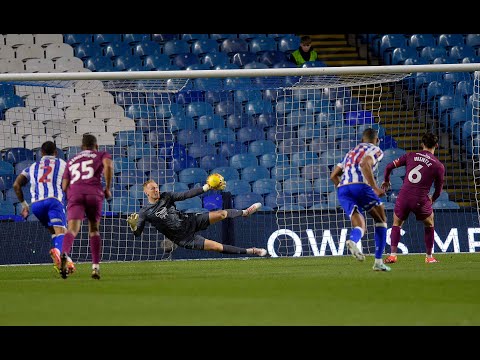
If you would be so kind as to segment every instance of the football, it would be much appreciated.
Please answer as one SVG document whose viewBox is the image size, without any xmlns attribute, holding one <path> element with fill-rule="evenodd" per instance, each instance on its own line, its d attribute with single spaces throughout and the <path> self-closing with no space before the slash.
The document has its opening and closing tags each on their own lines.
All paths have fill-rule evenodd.
<svg viewBox="0 0 480 360">
<path fill-rule="evenodd" d="M 221 174 L 215 173 L 210 175 L 209 175 L 207 179 L 207 183 L 212 189 L 217 190 L 222 190 L 225 188 L 226 184 L 226 183 L 223 176 Z"/>
</svg>

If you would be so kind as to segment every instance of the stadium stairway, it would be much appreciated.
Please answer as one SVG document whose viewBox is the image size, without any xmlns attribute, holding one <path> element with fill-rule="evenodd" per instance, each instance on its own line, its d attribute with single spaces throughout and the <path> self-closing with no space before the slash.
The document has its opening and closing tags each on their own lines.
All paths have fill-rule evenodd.
<svg viewBox="0 0 480 360">
<path fill-rule="evenodd" d="M 350 45 L 345 34 L 309 34 L 312 40 L 312 47 L 317 51 L 319 60 L 323 62 L 328 66 L 363 66 L 368 65 L 366 58 L 363 58 L 355 46 Z"/>
</svg>

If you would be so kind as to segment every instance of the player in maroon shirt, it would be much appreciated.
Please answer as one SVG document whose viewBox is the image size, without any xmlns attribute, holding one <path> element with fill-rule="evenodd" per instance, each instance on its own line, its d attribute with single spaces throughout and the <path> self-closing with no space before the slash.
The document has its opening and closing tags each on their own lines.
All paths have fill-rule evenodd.
<svg viewBox="0 0 480 360">
<path fill-rule="evenodd" d="M 68 222 L 67 231 L 62 245 L 61 264 L 61 278 L 67 278 L 67 257 L 71 250 L 75 238 L 80 230 L 81 224 L 85 216 L 88 220 L 90 248 L 92 259 L 92 271 L 91 278 L 100 279 L 99 267 L 101 252 L 101 239 L 99 228 L 103 203 L 105 198 L 110 199 L 113 170 L 111 155 L 103 151 L 98 151 L 97 137 L 85 133 L 82 140 L 82 151 L 67 161 L 66 169 L 63 176 L 62 187 L 67 195 L 67 216 Z M 106 184 L 104 189 L 101 183 L 101 175 L 104 174 Z"/>
<path fill-rule="evenodd" d="M 406 174 L 395 204 L 394 211 L 394 219 L 390 237 L 391 239 L 391 254 L 385 259 L 384 263 L 393 263 L 397 262 L 397 249 L 400 238 L 401 227 L 411 212 L 415 214 L 417 220 L 423 222 L 425 227 L 424 239 L 426 248 L 426 263 L 433 263 L 438 262 L 432 255 L 434 240 L 434 215 L 432 207 L 433 202 L 439 197 L 443 187 L 445 169 L 443 164 L 434 156 L 435 149 L 438 147 L 438 137 L 431 133 L 425 133 L 422 138 L 422 151 L 406 153 L 387 165 L 384 175 L 384 181 L 381 186 L 386 192 L 390 187 L 390 174 L 392 170 L 401 166 L 406 166 Z M 428 195 L 433 182 L 435 190 L 432 196 Z"/>
</svg>

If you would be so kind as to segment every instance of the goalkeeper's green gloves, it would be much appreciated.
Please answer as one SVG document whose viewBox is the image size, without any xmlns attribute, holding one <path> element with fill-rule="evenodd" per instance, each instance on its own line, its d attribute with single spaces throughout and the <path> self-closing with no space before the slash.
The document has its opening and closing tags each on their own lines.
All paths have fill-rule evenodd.
<svg viewBox="0 0 480 360">
<path fill-rule="evenodd" d="M 126 220 L 129 225 L 131 230 L 134 231 L 137 229 L 137 224 L 139 215 L 136 213 L 132 213 L 132 214 L 128 216 L 127 220 Z"/>
</svg>

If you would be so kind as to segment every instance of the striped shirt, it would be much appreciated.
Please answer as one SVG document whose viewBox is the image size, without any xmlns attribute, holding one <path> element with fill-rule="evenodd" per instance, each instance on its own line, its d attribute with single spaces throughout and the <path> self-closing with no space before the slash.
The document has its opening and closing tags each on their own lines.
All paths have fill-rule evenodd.
<svg viewBox="0 0 480 360">
<path fill-rule="evenodd" d="M 361 170 L 360 163 L 364 156 L 372 156 L 374 163 L 372 171 L 375 172 L 378 166 L 379 161 L 383 158 L 383 151 L 377 146 L 371 143 L 360 143 L 346 154 L 342 162 L 336 164 L 343 169 L 343 173 L 339 185 L 340 186 L 353 183 L 367 183 L 367 182 Z"/>
<path fill-rule="evenodd" d="M 48 198 L 57 198 L 62 204 L 65 195 L 62 189 L 62 178 L 66 167 L 66 163 L 65 161 L 54 156 L 43 156 L 40 160 L 34 163 L 22 171 L 21 174 L 27 178 L 30 182 L 31 202 L 34 203 L 34 202 Z"/>
</svg>

